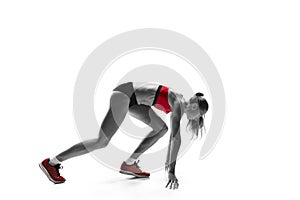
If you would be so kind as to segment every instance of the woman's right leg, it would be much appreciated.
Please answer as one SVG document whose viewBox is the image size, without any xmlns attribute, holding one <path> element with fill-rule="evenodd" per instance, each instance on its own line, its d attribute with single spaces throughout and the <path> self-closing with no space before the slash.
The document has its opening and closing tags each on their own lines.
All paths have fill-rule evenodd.
<svg viewBox="0 0 300 200">
<path fill-rule="evenodd" d="M 75 145 L 61 153 L 55 157 L 61 162 L 73 157 L 82 155 L 94 150 L 106 147 L 112 137 L 118 129 L 122 123 L 128 111 L 129 100 L 128 96 L 123 93 L 118 91 L 114 91 L 110 99 L 110 107 L 101 125 L 98 138 L 93 139 L 81 142 Z"/>
</svg>

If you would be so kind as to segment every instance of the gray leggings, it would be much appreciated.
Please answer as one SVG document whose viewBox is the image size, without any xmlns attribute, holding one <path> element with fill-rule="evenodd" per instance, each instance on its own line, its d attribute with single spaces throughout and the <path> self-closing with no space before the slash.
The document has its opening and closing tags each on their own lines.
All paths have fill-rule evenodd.
<svg viewBox="0 0 300 200">
<path fill-rule="evenodd" d="M 110 99 L 110 106 L 108 111 L 106 115 L 101 124 L 100 130 L 97 138 L 89 140 L 84 141 L 77 144 L 64 151 L 56 156 L 59 161 L 61 162 L 73 157 L 82 155 L 94 150 L 106 147 L 111 139 L 112 137 L 121 125 L 127 113 L 149 125 L 152 129 L 148 134 L 142 141 L 136 149 L 132 154 L 131 157 L 136 159 L 143 153 L 148 149 L 162 137 L 168 130 L 168 128 L 164 121 L 152 110 L 151 106 L 146 105 L 137 103 L 135 95 L 132 84 L 132 82 L 129 82 L 121 84 L 114 89 Z"/>
</svg>

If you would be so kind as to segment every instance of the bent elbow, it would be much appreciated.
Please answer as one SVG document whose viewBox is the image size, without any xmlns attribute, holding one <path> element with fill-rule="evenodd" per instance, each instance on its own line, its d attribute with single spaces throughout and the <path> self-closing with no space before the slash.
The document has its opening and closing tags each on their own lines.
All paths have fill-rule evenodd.
<svg viewBox="0 0 300 200">
<path fill-rule="evenodd" d="M 173 142 L 176 142 L 177 144 L 181 144 L 181 138 L 180 134 L 175 135 L 177 136 L 172 137 Z"/>
</svg>

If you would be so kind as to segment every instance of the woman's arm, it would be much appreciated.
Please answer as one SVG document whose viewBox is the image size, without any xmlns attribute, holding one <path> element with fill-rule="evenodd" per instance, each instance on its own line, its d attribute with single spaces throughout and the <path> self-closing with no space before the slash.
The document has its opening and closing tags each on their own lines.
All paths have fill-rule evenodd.
<svg viewBox="0 0 300 200">
<path fill-rule="evenodd" d="M 179 149 L 181 144 L 180 127 L 181 112 L 179 103 L 176 103 L 173 110 L 171 114 L 170 121 L 171 132 L 170 137 L 168 150 L 166 164 L 166 169 L 168 173 L 168 179 L 169 177 L 168 183 L 166 187 L 170 184 L 170 190 L 171 188 L 175 189 L 178 188 L 178 181 L 175 175 L 175 169 L 176 161 Z"/>
<path fill-rule="evenodd" d="M 171 118 L 171 133 L 169 143 L 169 150 L 168 155 L 169 153 L 168 159 L 168 163 L 167 161 L 168 167 L 168 172 L 173 172 L 171 173 L 175 174 L 175 169 L 176 161 L 179 149 L 181 144 L 180 127 L 180 118 L 179 120 L 175 118 L 172 120 Z"/>
</svg>

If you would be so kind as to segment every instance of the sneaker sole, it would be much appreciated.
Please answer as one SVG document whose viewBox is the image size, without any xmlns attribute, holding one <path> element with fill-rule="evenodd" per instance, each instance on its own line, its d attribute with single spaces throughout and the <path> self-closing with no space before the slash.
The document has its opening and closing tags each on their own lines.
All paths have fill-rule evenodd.
<svg viewBox="0 0 300 200">
<path fill-rule="evenodd" d="M 66 182 L 64 181 L 56 181 L 53 179 L 52 179 L 50 175 L 47 171 L 42 164 L 43 163 L 39 163 L 39 166 L 41 170 L 42 170 L 49 180 L 55 184 L 58 184 Z"/>
<path fill-rule="evenodd" d="M 136 177 L 143 178 L 147 178 L 151 175 L 148 176 L 145 176 L 133 173 L 133 172 L 122 170 L 118 171 L 123 174 L 130 175 L 132 175 Z"/>
</svg>

